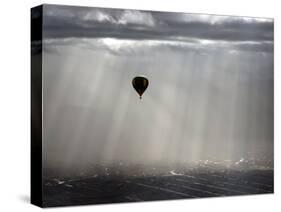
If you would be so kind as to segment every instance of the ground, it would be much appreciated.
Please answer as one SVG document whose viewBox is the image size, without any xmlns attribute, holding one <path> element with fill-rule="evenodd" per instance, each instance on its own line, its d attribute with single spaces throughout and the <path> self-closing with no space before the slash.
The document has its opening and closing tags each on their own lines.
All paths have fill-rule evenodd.
<svg viewBox="0 0 281 212">
<path fill-rule="evenodd" d="M 155 176 L 122 176 L 117 177 L 107 176 L 95 176 L 83 177 L 76 179 L 56 179 L 58 178 L 45 179 L 44 184 L 44 192 L 43 201 L 44 207 L 50 207 L 70 205 L 101 204 L 108 203 L 133 202 L 178 199 L 210 197 L 218 197 L 240 195 L 262 194 L 269 193 L 273 193 L 273 170 L 207 170 L 188 171 L 183 174 L 179 174 L 172 171 L 165 175 Z"/>
</svg>

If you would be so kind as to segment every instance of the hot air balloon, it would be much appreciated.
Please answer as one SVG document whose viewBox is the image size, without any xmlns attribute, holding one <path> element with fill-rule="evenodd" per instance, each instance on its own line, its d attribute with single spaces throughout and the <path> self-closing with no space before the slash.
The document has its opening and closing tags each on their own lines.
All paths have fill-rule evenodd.
<svg viewBox="0 0 281 212">
<path fill-rule="evenodd" d="M 134 79 L 133 77 L 132 84 L 137 93 L 139 94 L 141 100 L 142 97 L 143 92 L 144 93 L 147 88 L 149 84 L 149 83 L 148 79 L 144 76 L 136 76 Z"/>
</svg>

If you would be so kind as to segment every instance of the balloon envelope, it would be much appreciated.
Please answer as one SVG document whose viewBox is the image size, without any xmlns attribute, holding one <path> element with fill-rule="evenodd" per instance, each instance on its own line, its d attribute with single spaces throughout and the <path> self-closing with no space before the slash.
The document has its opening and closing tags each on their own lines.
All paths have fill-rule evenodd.
<svg viewBox="0 0 281 212">
<path fill-rule="evenodd" d="M 147 88 L 149 84 L 149 82 L 147 78 L 143 76 L 137 76 L 132 80 L 132 84 L 137 93 L 139 94 L 141 100 L 142 95 L 145 91 Z"/>
</svg>

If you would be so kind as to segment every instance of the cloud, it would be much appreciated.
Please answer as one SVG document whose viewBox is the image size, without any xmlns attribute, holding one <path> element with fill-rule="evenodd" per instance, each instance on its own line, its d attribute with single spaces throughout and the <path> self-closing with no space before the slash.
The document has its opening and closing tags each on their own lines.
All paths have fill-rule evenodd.
<svg viewBox="0 0 281 212">
<path fill-rule="evenodd" d="M 118 22 L 120 24 L 128 25 L 129 24 L 133 24 L 137 25 L 144 26 L 154 27 L 156 23 L 155 24 L 155 20 L 151 14 L 152 13 L 147 12 L 143 12 L 134 10 L 125 10 L 122 14 Z"/>
<path fill-rule="evenodd" d="M 131 10 L 78 7 L 64 6 L 45 5 L 44 15 L 44 32 L 45 38 L 85 37 L 108 37 L 126 39 L 133 39 L 140 40 L 144 39 L 165 40 L 180 40 L 180 38 L 189 37 L 210 40 L 239 41 L 273 41 L 273 19 L 226 16 L 198 14 L 178 13 L 171 13 Z"/>
<path fill-rule="evenodd" d="M 56 47 L 53 45 L 78 45 L 80 38 L 82 48 L 99 48 L 106 49 L 113 54 L 128 55 L 138 52 L 147 52 L 144 48 L 167 48 L 181 50 L 195 50 L 203 48 L 205 52 L 211 52 L 215 50 L 249 51 L 273 53 L 273 20 L 264 18 L 239 17 L 201 14 L 176 13 L 113 9 L 82 7 L 44 5 L 44 27 L 43 36 L 45 40 L 51 40 L 42 47 L 47 51 L 55 51 Z M 55 41 L 57 38 L 59 42 Z"/>
<path fill-rule="evenodd" d="M 141 11 L 135 10 L 126 10 L 114 9 L 96 8 L 61 6 L 45 5 L 45 9 L 44 13 L 45 19 L 45 25 L 49 26 L 53 26 L 60 25 L 63 23 L 67 26 L 71 25 L 73 28 L 74 26 L 82 28 L 85 27 L 91 27 L 99 24 L 118 25 L 131 25 L 146 26 L 151 27 L 155 26 L 155 21 L 153 17 L 150 12 Z M 54 18 L 58 20 L 58 22 L 53 22 Z"/>
<path fill-rule="evenodd" d="M 105 51 L 110 54 L 114 55 L 123 56 L 129 57 L 151 55 L 154 51 L 154 53 L 167 51 L 174 52 L 183 52 L 184 54 L 188 52 L 194 52 L 208 54 L 215 54 L 221 52 L 230 53 L 230 54 L 243 51 L 247 52 L 268 53 L 273 54 L 273 42 L 239 41 L 235 41 L 231 42 L 207 40 L 191 38 L 184 41 L 164 40 L 155 40 L 151 39 L 141 40 L 124 39 L 110 38 L 77 38 L 72 38 L 54 39 L 48 39 L 44 40 L 43 45 L 44 52 L 49 53 L 56 53 L 61 52 L 61 47 L 66 47 L 84 49 L 89 49 L 92 51 Z"/>
</svg>

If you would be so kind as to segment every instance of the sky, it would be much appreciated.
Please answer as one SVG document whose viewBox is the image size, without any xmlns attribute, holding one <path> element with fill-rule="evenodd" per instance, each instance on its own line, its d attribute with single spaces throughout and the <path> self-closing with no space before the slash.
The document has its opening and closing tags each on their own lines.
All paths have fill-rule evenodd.
<svg viewBox="0 0 281 212">
<path fill-rule="evenodd" d="M 250 155 L 257 158 L 264 157 L 273 158 L 273 19 L 196 14 L 112 9 L 48 5 L 44 5 L 43 17 L 43 146 L 45 167 L 59 166 L 70 170 L 76 166 L 88 168 L 89 164 L 112 163 L 123 161 L 133 164 L 161 164 L 188 163 L 200 160 L 231 160 L 235 161 Z M 149 80 L 149 85 L 141 101 L 133 88 L 131 81 L 136 75 L 145 75 Z"/>
</svg>

